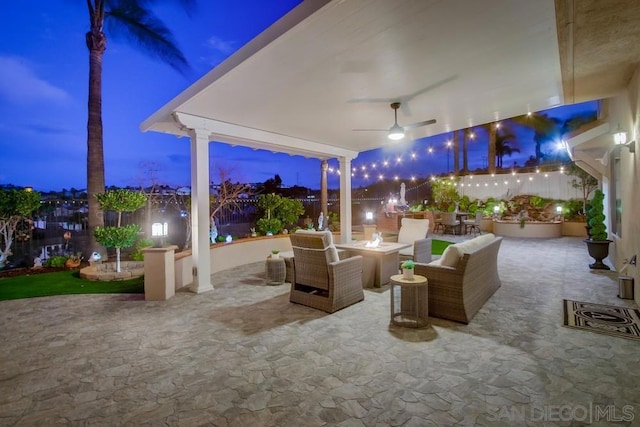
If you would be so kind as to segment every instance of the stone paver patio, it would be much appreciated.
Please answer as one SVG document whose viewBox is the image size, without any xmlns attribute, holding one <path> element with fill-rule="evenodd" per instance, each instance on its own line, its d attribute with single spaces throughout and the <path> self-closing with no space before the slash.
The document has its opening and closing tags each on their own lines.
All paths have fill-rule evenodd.
<svg viewBox="0 0 640 427">
<path fill-rule="evenodd" d="M 227 271 L 215 275 L 213 292 L 197 295 L 182 291 L 166 302 L 145 302 L 142 295 L 96 295 L 64 296 L 0 302 L 0 425 L 127 425 L 320 426 L 571 425 L 571 421 L 553 421 L 554 413 L 542 414 L 541 409 L 567 405 L 575 418 L 583 415 L 580 409 L 614 405 L 617 417 L 628 404 L 635 419 L 621 422 L 594 421 L 594 425 L 640 425 L 640 342 L 563 328 L 561 303 L 563 298 L 607 304 L 634 306 L 632 301 L 617 299 L 616 272 L 591 272 L 587 266 L 591 260 L 581 239 L 521 240 L 505 238 L 500 253 L 499 268 L 503 284 L 468 326 L 433 318 L 431 328 L 412 330 L 389 326 L 389 289 L 365 290 L 365 301 L 331 315 L 288 302 L 289 285 L 265 286 L 263 263 L 251 264 L 241 271 Z M 521 421 L 512 417 L 523 414 Z"/>
</svg>

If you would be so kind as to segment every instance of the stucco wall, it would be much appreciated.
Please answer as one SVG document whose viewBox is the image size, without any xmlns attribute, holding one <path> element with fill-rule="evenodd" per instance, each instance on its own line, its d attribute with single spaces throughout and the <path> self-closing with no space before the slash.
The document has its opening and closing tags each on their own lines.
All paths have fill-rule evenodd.
<svg viewBox="0 0 640 427">
<path fill-rule="evenodd" d="M 627 140 L 636 140 L 636 153 L 631 153 L 625 147 L 620 150 L 622 201 L 622 212 L 621 237 L 610 232 L 610 237 L 615 243 L 610 258 L 617 270 L 621 269 L 625 260 L 640 254 L 640 190 L 640 173 L 638 169 L 638 141 L 640 117 L 640 67 L 637 67 L 625 93 L 607 100 L 609 120 L 612 125 L 617 127 L 618 122 L 628 133 Z M 625 274 L 634 277 L 635 289 L 635 302 L 640 305 L 640 276 L 638 272 L 638 267 L 629 266 Z M 607 192 L 611 184 L 611 171 L 608 167 L 608 175 L 604 180 L 607 185 L 603 191 Z M 608 200 L 607 213 L 613 208 L 612 201 Z M 610 222 L 607 229 L 612 230 Z"/>
<path fill-rule="evenodd" d="M 264 260 L 270 255 L 272 250 L 278 250 L 281 252 L 292 251 L 291 242 L 288 236 L 284 235 L 266 236 L 253 238 L 243 239 L 229 243 L 218 243 L 210 246 L 211 274 L 221 271 Z M 182 252 L 175 255 L 175 282 L 176 290 L 189 284 L 193 281 L 192 269 L 193 265 L 193 261 L 190 250 Z"/>
</svg>

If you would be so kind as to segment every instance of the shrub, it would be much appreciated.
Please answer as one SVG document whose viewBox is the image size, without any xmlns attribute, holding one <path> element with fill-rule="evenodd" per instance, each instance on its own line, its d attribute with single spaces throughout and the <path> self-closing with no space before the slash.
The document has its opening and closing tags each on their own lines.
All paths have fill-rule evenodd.
<svg viewBox="0 0 640 427">
<path fill-rule="evenodd" d="M 282 229 L 282 224 L 280 220 L 276 218 L 262 218 L 257 221 L 256 228 L 263 234 L 267 234 L 269 231 L 273 234 L 278 234 Z"/>
<path fill-rule="evenodd" d="M 142 238 L 138 240 L 138 241 L 135 247 L 135 251 L 131 253 L 131 258 L 136 261 L 144 261 L 144 255 L 141 251 L 142 249 L 155 246 L 154 240 L 150 238 Z"/>
<path fill-rule="evenodd" d="M 64 267 L 66 262 L 68 258 L 69 260 L 69 256 L 57 255 L 55 255 L 48 258 L 45 263 L 45 266 L 50 267 Z"/>
</svg>

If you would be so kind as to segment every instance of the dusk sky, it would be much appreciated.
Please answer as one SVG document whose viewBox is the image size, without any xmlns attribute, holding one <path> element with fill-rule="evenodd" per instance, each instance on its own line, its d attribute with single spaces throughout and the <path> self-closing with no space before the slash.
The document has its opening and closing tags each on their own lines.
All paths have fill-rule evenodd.
<svg viewBox="0 0 640 427">
<path fill-rule="evenodd" d="M 0 184 L 27 186 L 43 191 L 74 187 L 80 189 L 86 188 L 86 132 L 88 76 L 88 51 L 84 41 L 88 27 L 88 14 L 85 2 L 66 0 L 55 2 L 23 0 L 4 4 L 1 10 L 3 26 L 0 30 Z M 200 1 L 193 17 L 168 6 L 154 10 L 171 30 L 193 70 L 185 77 L 163 63 L 149 57 L 126 42 L 109 37 L 103 64 L 103 116 L 106 184 L 115 186 L 140 185 L 151 163 L 161 183 L 176 186 L 189 185 L 189 139 L 151 132 L 143 133 L 138 129 L 141 122 L 299 3 L 299 0 L 282 0 L 271 2 L 256 0 L 235 0 L 222 2 Z M 320 160 L 211 143 L 211 179 L 216 182 L 218 165 L 231 170 L 233 181 L 262 182 L 279 173 L 285 186 L 300 185 L 318 189 L 320 180 Z M 359 168 L 388 160 L 390 166 L 367 179 L 357 174 L 352 185 L 364 185 L 382 173 L 386 178 L 400 173 L 405 180 L 412 175 L 426 176 L 447 171 L 447 154 L 452 168 L 453 162 L 445 147 L 447 134 L 413 142 L 402 142 L 386 148 L 363 153 L 354 160 L 353 165 Z M 533 154 L 533 132 L 514 129 L 517 133 L 520 152 L 504 159 L 505 165 L 522 164 Z M 486 165 L 486 139 L 482 133 L 469 149 L 470 169 Z M 596 110 L 596 102 L 550 110 L 548 114 L 564 119 L 575 113 Z M 337 187 L 339 179 L 334 174 L 330 179 L 330 187 Z M 394 166 L 398 156 L 403 156 L 402 167 Z M 434 147 L 433 155 L 426 152 L 429 146 Z"/>
</svg>

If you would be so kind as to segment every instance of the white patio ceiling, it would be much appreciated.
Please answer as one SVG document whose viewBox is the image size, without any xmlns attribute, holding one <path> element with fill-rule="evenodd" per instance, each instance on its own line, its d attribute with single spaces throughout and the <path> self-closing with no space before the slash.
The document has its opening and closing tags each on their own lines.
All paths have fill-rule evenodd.
<svg viewBox="0 0 640 427">
<path fill-rule="evenodd" d="M 389 128 L 393 123 L 392 101 L 402 101 L 397 121 L 402 125 L 435 118 L 438 124 L 418 128 L 409 135 L 413 138 L 429 136 L 560 105 L 564 102 L 554 0 L 490 0 L 474 1 L 452 0 L 307 0 L 155 113 L 141 125 L 141 129 L 184 135 L 188 132 L 175 118 L 181 115 L 196 116 L 204 129 L 211 131 L 211 140 L 321 158 L 353 157 L 358 153 L 390 144 L 385 132 L 354 132 L 355 128 Z"/>
</svg>

